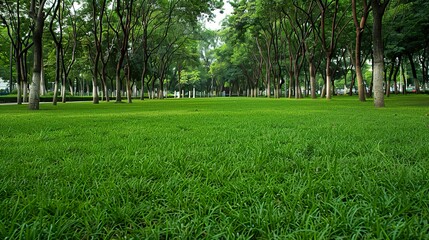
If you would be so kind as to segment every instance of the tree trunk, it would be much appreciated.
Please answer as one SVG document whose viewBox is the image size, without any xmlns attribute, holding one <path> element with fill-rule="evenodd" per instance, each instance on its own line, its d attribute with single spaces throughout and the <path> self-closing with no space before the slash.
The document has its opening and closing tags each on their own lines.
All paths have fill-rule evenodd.
<svg viewBox="0 0 429 240">
<path fill-rule="evenodd" d="M 99 60 L 101 55 L 101 51 L 97 51 L 96 54 L 94 62 L 92 83 L 93 87 L 93 95 L 92 93 L 93 100 L 93 104 L 99 104 L 98 86 L 98 68 Z M 96 41 L 98 41 L 97 39 Z"/>
<path fill-rule="evenodd" d="M 148 64 L 144 63 L 143 66 L 141 77 L 141 94 L 140 99 L 143 100 L 144 100 L 144 86 L 146 75 L 146 71 L 147 67 L 145 66 Z"/>
<path fill-rule="evenodd" d="M 54 82 L 53 95 L 53 105 L 57 105 L 58 99 L 58 93 L 57 95 L 58 89 L 58 82 Z"/>
<path fill-rule="evenodd" d="M 321 92 L 321 98 L 325 98 L 326 96 L 326 81 L 323 85 Z"/>
<path fill-rule="evenodd" d="M 143 100 L 144 100 L 144 89 L 145 79 L 147 75 L 148 64 L 149 58 L 147 40 L 148 36 L 147 25 L 145 24 L 143 24 L 143 47 L 143 62 L 141 78 L 141 94 L 140 99 Z"/>
<path fill-rule="evenodd" d="M 22 94 L 23 92 L 22 101 L 25 103 L 29 102 L 28 101 L 28 96 L 29 98 L 28 93 L 29 88 L 28 85 L 29 85 L 27 80 L 23 81 L 23 87 Z"/>
<path fill-rule="evenodd" d="M 414 83 L 417 95 L 419 92 L 420 94 L 420 86 L 419 81 L 417 77 L 417 72 L 415 64 L 413 59 L 413 55 L 412 54 L 408 54 L 408 56 L 410 63 L 412 71 Z"/>
<path fill-rule="evenodd" d="M 19 55 L 20 50 L 15 50 L 16 52 L 16 57 L 17 79 L 17 104 L 20 105 L 22 104 L 22 72 L 21 65 L 22 57 L 19 57 L 20 53 Z"/>
<path fill-rule="evenodd" d="M 40 89 L 41 76 L 42 56 L 42 50 L 43 52 L 42 43 L 42 38 L 43 34 L 44 22 L 43 4 L 40 5 L 38 11 L 37 16 L 35 10 L 35 1 L 33 0 L 32 5 L 32 11 L 30 11 L 33 16 L 35 23 L 33 34 L 33 53 L 34 57 L 32 82 L 30 88 L 29 106 L 27 107 L 31 110 L 39 110 L 40 95 L 39 97 Z"/>
<path fill-rule="evenodd" d="M 116 67 L 116 89 L 117 87 L 116 96 L 116 102 L 122 102 L 121 93 L 122 90 L 121 85 L 121 71 L 122 65 L 124 61 L 125 55 L 127 51 L 129 40 L 130 33 L 131 29 L 131 17 L 133 2 L 133 0 L 126 2 L 122 10 L 120 4 L 117 4 L 116 8 L 116 12 L 119 18 L 120 25 L 123 35 L 121 39 L 119 60 Z M 116 34 L 117 38 L 119 39 L 119 34 L 117 31 Z M 125 16 L 121 14 L 125 12 Z M 126 21 L 124 23 L 124 16 Z"/>
<path fill-rule="evenodd" d="M 131 84 L 131 80 L 128 78 L 130 78 L 128 75 L 127 80 L 127 103 L 132 103 L 132 91 Z"/>
<path fill-rule="evenodd" d="M 99 104 L 98 86 L 96 82 L 97 81 L 93 81 L 93 88 L 92 90 L 93 94 L 92 92 L 93 100 L 93 104 Z"/>
<path fill-rule="evenodd" d="M 57 101 L 58 89 L 59 81 L 61 73 L 60 72 L 60 56 L 61 50 L 59 45 L 56 45 L 56 66 L 55 77 L 54 84 L 53 101 L 53 105 L 57 105 Z"/>
<path fill-rule="evenodd" d="M 422 54 L 420 58 L 420 62 L 422 67 L 422 77 L 423 91 L 426 92 L 427 85 L 429 81 L 427 80 L 429 79 L 428 72 L 427 55 L 427 53 L 429 46 L 427 46 L 424 49 Z M 427 44 L 429 45 L 429 43 Z"/>
<path fill-rule="evenodd" d="M 362 35 L 360 31 L 356 30 L 356 34 L 355 59 L 355 64 L 356 76 L 358 84 L 358 89 L 359 101 L 364 102 L 366 101 L 365 94 L 366 90 L 365 89 L 362 71 L 361 62 L 361 58 L 360 54 L 361 50 L 361 45 Z"/>
<path fill-rule="evenodd" d="M 66 82 L 65 78 L 62 74 L 61 72 L 61 76 L 62 76 L 61 78 L 62 82 L 61 87 L 62 99 L 62 103 L 66 103 Z M 61 71 L 63 71 L 62 69 Z"/>
<path fill-rule="evenodd" d="M 17 89 L 17 104 L 20 105 L 22 104 L 22 83 L 20 82 L 18 82 L 16 87 Z"/>
<path fill-rule="evenodd" d="M 316 69 L 314 64 L 314 60 L 312 57 L 309 62 L 310 81 L 311 95 L 312 99 L 316 99 L 317 98 L 316 91 Z"/>
<path fill-rule="evenodd" d="M 384 96 L 383 84 L 384 80 L 384 50 L 382 32 L 382 19 L 389 0 L 385 0 L 384 3 L 379 2 L 382 0 L 375 0 L 372 2 L 373 10 L 373 22 L 373 59 L 374 57 L 373 66 L 373 80 L 374 102 L 374 106 L 378 108 L 385 107 Z"/>
<path fill-rule="evenodd" d="M 74 96 L 74 88 L 73 84 L 71 80 L 69 80 L 69 87 L 70 95 L 73 96 Z M 66 75 L 65 78 L 67 78 Z"/>
<path fill-rule="evenodd" d="M 9 93 L 12 93 L 13 89 L 13 62 L 12 64 L 13 60 L 13 54 L 14 50 L 12 42 L 10 45 L 9 68 L 10 73 L 9 78 L 10 78 L 9 81 Z"/>
<path fill-rule="evenodd" d="M 39 95 L 41 78 L 41 73 L 36 70 L 33 69 L 33 73 L 32 82 L 30 86 L 29 105 L 29 109 L 32 110 L 39 110 L 39 105 L 40 99 Z M 37 94 L 36 92 L 37 90 Z"/>
<path fill-rule="evenodd" d="M 42 55 L 41 71 L 41 75 L 40 92 L 40 96 L 46 95 L 46 88 L 45 75 L 44 68 L 43 57 Z M 43 43 L 42 44 L 43 46 Z"/>
<path fill-rule="evenodd" d="M 395 66 L 394 74 L 393 76 L 394 86 L 394 90 L 395 94 L 398 94 L 398 89 L 397 78 L 400 67 L 400 64 L 397 64 L 399 65 Z M 398 62 L 400 63 L 400 61 Z M 396 62 L 396 59 L 395 60 Z"/>
<path fill-rule="evenodd" d="M 386 91 L 386 97 L 390 97 L 391 92 L 390 90 L 392 78 L 394 74 L 395 66 L 395 58 L 392 59 L 391 68 L 389 72 L 389 77 L 387 78 Z"/>
<path fill-rule="evenodd" d="M 266 96 L 269 98 L 271 98 L 271 74 L 270 63 L 267 63 L 266 76 Z"/>
<path fill-rule="evenodd" d="M 122 57 L 120 57 L 120 59 L 117 65 L 116 70 L 116 102 L 118 103 L 122 102 L 121 91 L 122 91 L 121 84 L 121 79 L 120 75 L 122 63 L 123 60 L 120 60 L 124 58 Z"/>
<path fill-rule="evenodd" d="M 302 93 L 299 79 L 300 69 L 299 71 L 298 60 L 296 56 L 294 63 L 294 69 L 295 91 L 295 99 L 302 98 Z"/>
<path fill-rule="evenodd" d="M 325 82 L 326 88 L 326 99 L 331 99 L 332 97 L 332 88 L 331 84 L 332 78 L 330 66 L 331 66 L 331 58 L 328 56 L 327 55 L 326 62 L 326 84 Z"/>
<path fill-rule="evenodd" d="M 124 71 L 126 75 L 126 85 L 127 99 L 127 103 L 132 103 L 132 93 L 131 84 L 130 67 L 128 63 L 129 63 L 129 58 L 127 53 L 127 60 L 128 62 L 126 66 Z"/>
<path fill-rule="evenodd" d="M 104 90 L 103 89 L 105 97 L 106 101 L 106 102 L 110 102 L 110 97 L 109 90 L 107 85 L 107 81 L 106 64 L 105 65 L 103 61 L 101 62 L 103 62 L 102 69 L 102 83 Z"/>
<path fill-rule="evenodd" d="M 356 29 L 355 54 L 355 64 L 356 76 L 358 83 L 358 90 L 359 100 L 362 102 L 366 101 L 365 94 L 366 90 L 363 81 L 363 77 L 361 65 L 361 51 L 362 37 L 364 29 L 369 13 L 370 9 L 369 4 L 370 3 L 365 0 L 362 1 L 363 5 L 363 14 L 359 23 L 357 17 L 356 4 L 356 0 L 352 0 L 352 11 L 354 23 Z"/>
</svg>

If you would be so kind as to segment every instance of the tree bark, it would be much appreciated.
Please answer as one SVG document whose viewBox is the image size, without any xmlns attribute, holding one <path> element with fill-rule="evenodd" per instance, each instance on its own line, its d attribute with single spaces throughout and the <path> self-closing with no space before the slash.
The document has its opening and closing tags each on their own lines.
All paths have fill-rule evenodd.
<svg viewBox="0 0 429 240">
<path fill-rule="evenodd" d="M 61 75 L 60 70 L 60 49 L 58 45 L 56 48 L 56 68 L 55 75 L 54 86 L 53 101 L 53 105 L 57 105 L 57 100 L 58 90 L 59 80 Z"/>
<path fill-rule="evenodd" d="M 10 5 L 8 5 L 12 3 L 7 1 L 2 3 L 7 6 L 7 11 L 10 17 L 9 21 L 0 13 L 0 19 L 2 23 L 6 26 L 7 34 L 9 38 L 11 43 L 10 54 L 10 72 L 9 89 L 11 93 L 13 89 L 13 67 L 12 63 L 14 55 L 15 56 L 16 72 L 17 78 L 16 82 L 17 86 L 17 104 L 22 104 L 22 90 L 23 82 L 26 81 L 26 71 L 25 73 L 24 64 L 28 50 L 31 45 L 28 46 L 28 40 L 31 34 L 26 34 L 28 35 L 22 38 L 21 31 L 20 1 L 16 1 L 15 10 Z M 23 50 L 23 44 L 27 46 Z"/>
<path fill-rule="evenodd" d="M 420 93 L 420 86 L 419 81 L 417 77 L 417 72 L 413 57 L 413 55 L 412 54 L 408 54 L 408 56 L 410 63 L 412 71 L 414 83 L 417 95 L 418 94 Z"/>
<path fill-rule="evenodd" d="M 44 66 L 43 55 L 41 59 L 42 63 L 41 61 L 41 75 L 40 92 L 40 96 L 46 95 L 46 84 L 45 77 Z M 43 46 L 43 43 L 42 44 Z"/>
<path fill-rule="evenodd" d="M 362 102 L 366 101 L 365 94 L 365 87 L 363 83 L 363 77 L 361 65 L 361 53 L 362 37 L 367 19 L 369 14 L 370 8 L 370 6 L 367 0 L 362 0 L 363 6 L 364 6 L 363 10 L 363 14 L 361 18 L 360 22 L 358 22 L 356 10 L 356 0 L 352 0 L 352 10 L 353 18 L 356 30 L 355 55 L 355 64 L 356 76 L 358 83 L 358 88 L 359 100 Z"/>
<path fill-rule="evenodd" d="M 400 66 L 400 61 L 401 63 L 400 58 L 396 67 L 395 65 L 394 75 L 393 76 L 394 86 L 394 90 L 395 94 L 398 94 L 398 90 L 397 77 L 399 72 Z M 395 61 L 396 63 L 396 58 Z"/>
<path fill-rule="evenodd" d="M 331 69 L 330 69 L 331 64 L 331 60 L 330 56 L 327 56 L 326 59 L 326 84 L 325 82 L 326 88 L 326 99 L 331 99 L 332 97 L 332 92 L 333 92 L 331 84 L 332 78 Z M 329 53 L 328 55 L 330 55 Z"/>
<path fill-rule="evenodd" d="M 13 89 L 13 62 L 12 64 L 13 60 L 13 56 L 14 48 L 12 42 L 10 45 L 10 56 L 9 60 L 10 68 L 9 67 L 10 72 L 9 87 L 9 93 L 12 93 Z"/>
<path fill-rule="evenodd" d="M 103 17 L 105 9 L 105 5 L 106 1 L 101 2 L 101 5 L 99 11 L 97 11 L 97 6 L 98 6 L 97 2 L 94 0 L 92 2 L 93 32 L 95 44 L 95 51 L 96 49 L 95 57 L 93 63 L 94 64 L 93 69 L 93 75 L 92 79 L 93 91 L 92 95 L 93 99 L 93 104 L 99 104 L 98 86 L 99 64 L 102 48 L 101 50 L 102 36 Z M 98 22 L 97 20 L 98 17 Z"/>
<path fill-rule="evenodd" d="M 127 63 L 124 70 L 126 77 L 126 81 L 127 99 L 127 103 L 132 103 L 132 97 L 131 80 L 130 64 L 130 60 L 129 55 L 127 52 L 126 55 Z"/>
<path fill-rule="evenodd" d="M 120 51 L 119 58 L 118 62 L 116 66 L 116 101 L 117 103 L 122 101 L 121 92 L 122 91 L 121 84 L 121 71 L 123 63 L 125 59 L 125 55 L 128 48 L 130 32 L 131 30 L 131 22 L 132 14 L 133 0 L 132 0 L 124 4 L 124 8 L 121 9 L 120 1 L 117 1 L 116 9 L 115 10 L 118 17 L 119 18 L 120 28 L 124 36 L 119 37 L 119 32 L 115 32 L 118 40 L 120 38 Z M 123 11 L 125 11 L 125 16 L 123 15 Z"/>
<path fill-rule="evenodd" d="M 147 18 L 143 17 L 143 25 L 142 23 L 143 29 L 143 40 L 142 38 L 143 44 L 142 42 L 143 48 L 143 62 L 141 78 L 141 86 L 142 86 L 140 99 L 143 100 L 144 100 L 144 84 L 147 73 L 149 57 L 148 50 L 148 46 L 147 42 L 148 38 L 148 23 L 144 20 Z M 180 81 L 179 83 L 179 89 L 180 87 Z"/>
<path fill-rule="evenodd" d="M 337 18 L 339 7 L 339 0 L 335 0 L 330 2 L 326 1 L 318 0 L 317 3 L 319 7 L 321 15 L 320 16 L 320 27 L 316 26 L 313 22 L 313 27 L 316 29 L 320 29 L 318 32 L 318 36 L 321 41 L 322 47 L 324 52 L 326 56 L 326 74 L 325 83 L 326 95 L 326 99 L 332 99 L 332 88 L 331 84 L 332 78 L 330 67 L 332 59 L 336 50 L 336 44 L 339 37 L 344 29 L 346 25 L 339 29 L 339 23 L 343 17 Z M 328 38 L 326 30 L 326 15 L 329 8 L 331 4 L 333 5 L 332 14 L 332 21 L 331 28 L 330 37 Z M 337 33 L 338 29 L 340 31 Z M 322 94 L 323 96 L 323 89 Z"/>
<path fill-rule="evenodd" d="M 422 68 L 423 91 L 426 92 L 426 88 L 428 83 L 429 83 L 428 68 L 427 59 L 427 55 L 429 46 L 427 46 L 426 46 L 423 51 L 422 56 L 421 54 L 420 60 Z M 429 45 L 429 43 L 427 44 Z"/>
<path fill-rule="evenodd" d="M 27 103 L 28 101 L 29 93 L 28 95 L 29 86 L 28 81 L 23 81 L 23 88 L 22 92 L 23 94 L 22 98 L 22 102 Z"/>
<path fill-rule="evenodd" d="M 312 58 L 311 57 L 309 64 L 310 79 L 311 95 L 312 99 L 316 99 L 317 98 L 316 91 L 316 71 L 314 63 L 314 59 Z"/>
<path fill-rule="evenodd" d="M 34 57 L 32 82 L 30 88 L 29 106 L 27 107 L 31 110 L 39 110 L 40 95 L 39 97 L 40 89 L 41 76 L 42 54 L 43 49 L 42 46 L 42 42 L 44 23 L 44 15 L 43 8 L 46 1 L 42 1 L 39 5 L 36 13 L 35 5 L 36 1 L 32 0 L 30 12 L 34 21 L 33 42 L 33 53 Z"/>
<path fill-rule="evenodd" d="M 56 4 L 53 17 L 51 19 L 49 29 L 55 44 L 56 54 L 55 75 L 54 85 L 53 100 L 53 105 L 57 105 L 57 101 L 58 89 L 59 81 L 61 77 L 61 64 L 60 62 L 64 59 L 61 57 L 62 51 L 62 28 L 61 13 L 59 13 L 60 8 L 60 4 L 59 0 Z M 56 33 L 55 33 L 53 24 L 55 19 L 57 18 L 58 15 L 58 20 L 60 32 L 59 36 L 57 37 Z"/>
<path fill-rule="evenodd" d="M 63 70 L 61 70 L 61 89 L 62 103 L 66 103 L 66 82 L 64 77 L 62 73 Z"/>
<path fill-rule="evenodd" d="M 389 0 L 385 0 L 382 4 L 381 0 L 373 0 L 372 5 L 373 11 L 373 61 L 373 80 L 374 102 L 374 106 L 378 108 L 385 107 L 384 96 L 383 84 L 384 80 L 384 49 L 382 33 L 382 19 Z"/>
<path fill-rule="evenodd" d="M 391 68 L 389 72 L 389 76 L 386 80 L 386 97 L 390 97 L 391 91 L 390 92 L 391 82 L 394 74 L 395 68 L 395 58 L 392 59 Z"/>
<path fill-rule="evenodd" d="M 20 105 L 22 104 L 22 85 L 23 80 L 22 75 L 22 71 L 21 67 L 22 65 L 22 57 L 19 57 L 19 50 L 15 50 L 16 52 L 16 58 L 17 78 L 17 104 Z"/>
</svg>

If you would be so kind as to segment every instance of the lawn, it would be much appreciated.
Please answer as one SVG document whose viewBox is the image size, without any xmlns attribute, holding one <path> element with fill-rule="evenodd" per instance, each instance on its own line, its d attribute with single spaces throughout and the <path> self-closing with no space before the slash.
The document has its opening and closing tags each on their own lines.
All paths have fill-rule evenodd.
<svg viewBox="0 0 429 240">
<path fill-rule="evenodd" d="M 90 103 L 42 104 L 40 111 L 28 111 L 26 106 L 0 105 L 0 239 L 202 239 L 375 239 L 429 239 L 429 96 L 408 96 L 396 96 L 386 99 L 387 109 L 374 109 L 372 102 L 359 103 L 356 98 L 340 97 L 329 100 L 248 99 L 244 98 L 179 99 L 136 101 L 132 104 L 102 103 L 96 106 Z"/>
</svg>

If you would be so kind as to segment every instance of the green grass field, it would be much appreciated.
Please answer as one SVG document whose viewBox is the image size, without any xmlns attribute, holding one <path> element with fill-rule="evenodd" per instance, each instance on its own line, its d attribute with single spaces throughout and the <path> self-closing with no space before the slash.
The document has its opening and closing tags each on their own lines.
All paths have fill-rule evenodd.
<svg viewBox="0 0 429 240">
<path fill-rule="evenodd" d="M 90 103 L 42 104 L 40 111 L 28 111 L 26 106 L 0 105 L 0 239 L 216 239 L 429 239 L 429 96 L 394 96 L 386 100 L 387 109 L 374 109 L 372 102 L 359 103 L 356 98 L 340 97 L 330 100 L 300 100 L 231 98 L 136 101 L 132 104 L 102 103 L 96 106 Z"/>
</svg>

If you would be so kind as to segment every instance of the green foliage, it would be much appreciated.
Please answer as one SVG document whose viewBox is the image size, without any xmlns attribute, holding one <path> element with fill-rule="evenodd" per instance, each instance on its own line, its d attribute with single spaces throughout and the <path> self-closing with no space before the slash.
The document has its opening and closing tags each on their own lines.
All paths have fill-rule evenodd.
<svg viewBox="0 0 429 240">
<path fill-rule="evenodd" d="M 422 0 L 412 0 L 408 1 L 397 1 L 387 12 L 385 22 L 387 30 L 387 36 L 386 53 L 390 58 L 394 56 L 398 57 L 404 54 L 417 52 L 426 47 L 427 43 L 429 40 L 429 21 L 427 16 L 429 15 L 429 2 Z"/>
<path fill-rule="evenodd" d="M 84 239 L 88 238 L 179 239 L 420 239 L 428 238 L 429 151 L 427 144 L 429 117 L 427 96 L 393 96 L 385 101 L 389 107 L 381 111 L 373 108 L 371 103 L 355 104 L 355 98 L 335 98 L 328 102 L 321 100 L 286 100 L 230 98 L 183 100 L 144 101 L 126 105 L 78 103 L 43 105 L 40 112 L 28 112 L 25 106 L 1 106 L 0 165 L 0 238 L 13 239 Z"/>
<path fill-rule="evenodd" d="M 0 40 L 2 43 L 0 46 L 0 67 L 1 65 L 0 69 L 0 78 L 7 79 L 9 79 L 10 74 L 10 70 L 8 69 L 9 63 L 10 43 L 9 38 L 7 34 L 7 29 L 4 27 L 0 25 Z"/>
<path fill-rule="evenodd" d="M 182 84 L 186 84 L 191 86 L 195 86 L 195 85 L 200 79 L 200 72 L 197 70 L 193 70 L 195 71 L 189 71 L 191 72 L 186 71 L 182 71 L 181 76 L 181 82 Z"/>
</svg>

